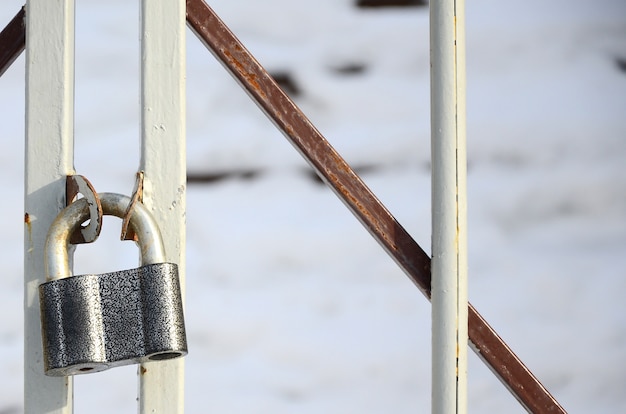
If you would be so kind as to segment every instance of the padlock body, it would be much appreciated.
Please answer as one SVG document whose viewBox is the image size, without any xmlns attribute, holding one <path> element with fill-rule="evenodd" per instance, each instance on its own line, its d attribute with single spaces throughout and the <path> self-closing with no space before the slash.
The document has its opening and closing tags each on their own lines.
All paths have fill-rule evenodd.
<svg viewBox="0 0 626 414">
<path fill-rule="evenodd" d="M 180 286 L 177 265 L 172 263 L 157 263 L 133 269 L 102 274 L 91 274 L 68 277 L 47 282 L 39 286 L 45 371 L 48 376 L 64 376 L 101 371 L 112 367 L 155 360 L 169 359 L 185 355 L 187 350 Z"/>
</svg>

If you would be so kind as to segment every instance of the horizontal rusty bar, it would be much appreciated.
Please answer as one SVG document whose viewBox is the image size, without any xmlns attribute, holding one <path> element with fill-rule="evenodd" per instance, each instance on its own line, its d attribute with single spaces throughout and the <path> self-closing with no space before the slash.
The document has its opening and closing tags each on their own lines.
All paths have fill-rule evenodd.
<svg viewBox="0 0 626 414">
<path fill-rule="evenodd" d="M 0 77 L 6 71 L 22 52 L 25 48 L 25 40 L 26 36 L 25 29 L 25 5 L 20 10 L 4 29 L 0 33 Z"/>
<path fill-rule="evenodd" d="M 333 148 L 302 112 L 206 3 L 202 0 L 187 0 L 187 20 L 189 27 L 240 84 L 328 185 L 347 206 L 422 292 L 426 297 L 430 299 L 430 258 L 376 197 L 346 162 Z M 469 335 L 472 347 L 516 398 L 530 413 L 566 413 L 554 398 L 473 307 L 469 303 Z"/>
</svg>

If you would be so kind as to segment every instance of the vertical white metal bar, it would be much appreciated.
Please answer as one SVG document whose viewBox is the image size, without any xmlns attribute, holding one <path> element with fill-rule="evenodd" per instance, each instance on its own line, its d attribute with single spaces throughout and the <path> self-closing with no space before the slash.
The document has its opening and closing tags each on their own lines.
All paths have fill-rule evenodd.
<svg viewBox="0 0 626 414">
<path fill-rule="evenodd" d="M 467 251 L 466 194 L 465 46 L 464 39 L 464 0 L 433 0 L 430 4 L 431 78 L 432 192 L 433 235 L 432 240 L 432 347 L 433 351 L 432 372 L 432 414 L 467 413 Z"/>
<path fill-rule="evenodd" d="M 39 308 L 38 285 L 45 280 L 43 249 L 48 228 L 57 214 L 65 205 L 65 176 L 73 173 L 74 56 L 74 0 L 29 0 L 26 9 L 26 133 L 25 156 L 25 194 L 24 321 L 25 328 L 24 349 L 24 408 L 26 414 L 57 413 L 68 414 L 72 412 L 72 378 L 52 378 L 44 376 Z"/>
<path fill-rule="evenodd" d="M 186 155 L 185 138 L 185 33 L 186 5 L 184 0 L 142 0 L 141 16 L 142 64 L 142 90 L 141 94 L 142 116 L 142 141 L 140 169 L 144 171 L 144 204 L 150 209 L 160 226 L 163 235 L 167 261 L 178 263 L 184 300 L 185 264 L 184 260 L 185 236 Z M 182 357 L 174 360 L 148 363 L 139 367 L 140 385 L 139 407 L 140 413 L 184 413 L 184 366 Z"/>
</svg>

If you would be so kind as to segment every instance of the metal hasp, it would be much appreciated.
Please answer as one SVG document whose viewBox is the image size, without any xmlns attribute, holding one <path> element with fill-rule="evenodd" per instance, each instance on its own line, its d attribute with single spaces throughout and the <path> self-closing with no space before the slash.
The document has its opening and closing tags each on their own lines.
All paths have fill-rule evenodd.
<svg viewBox="0 0 626 414">
<path fill-rule="evenodd" d="M 80 199 L 61 211 L 50 227 L 45 246 L 46 282 L 39 286 L 45 371 L 47 376 L 67 376 L 101 371 L 117 366 L 176 358 L 188 353 L 177 264 L 163 262 L 165 255 L 159 229 L 149 212 L 142 204 L 136 203 L 130 212 L 129 225 L 137 235 L 143 265 L 138 268 L 108 273 L 71 276 L 68 249 L 70 236 L 89 216 L 89 208 L 87 199 Z M 120 194 L 104 193 L 99 195 L 104 215 L 124 217 L 131 199 Z"/>
<path fill-rule="evenodd" d="M 66 206 L 74 202 L 79 194 L 83 195 L 87 202 L 89 210 L 89 220 L 86 226 L 81 225 L 77 231 L 70 237 L 70 243 L 75 244 L 92 243 L 99 237 L 101 230 L 103 213 L 101 203 L 98 195 L 93 186 L 86 177 L 79 175 L 66 176 Z"/>
</svg>

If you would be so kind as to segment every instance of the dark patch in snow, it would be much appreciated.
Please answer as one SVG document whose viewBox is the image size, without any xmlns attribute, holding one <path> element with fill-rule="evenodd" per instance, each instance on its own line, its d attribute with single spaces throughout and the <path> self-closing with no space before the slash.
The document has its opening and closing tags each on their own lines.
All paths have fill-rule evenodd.
<svg viewBox="0 0 626 414">
<path fill-rule="evenodd" d="M 292 98 L 301 95 L 301 90 L 293 77 L 289 72 L 285 71 L 278 71 L 270 73 L 273 78 L 283 90 L 284 92 Z"/>
<path fill-rule="evenodd" d="M 428 0 L 356 0 L 356 6 L 362 8 L 369 8 L 392 7 L 419 7 L 428 5 Z"/>
<path fill-rule="evenodd" d="M 257 178 L 262 174 L 262 170 L 234 170 L 230 171 L 220 171 L 199 173 L 193 172 L 187 172 L 187 184 L 210 184 L 220 182 L 227 180 L 237 179 L 247 181 Z"/>
<path fill-rule="evenodd" d="M 219 183 L 230 180 L 252 181 L 262 177 L 265 171 L 261 169 L 245 169 L 241 170 L 226 170 L 206 172 L 187 172 L 187 184 L 192 185 L 198 184 L 201 185 L 207 185 Z M 378 171 L 383 167 L 378 165 L 368 164 L 353 167 L 353 171 L 359 176 L 365 174 Z M 303 171 L 306 178 L 316 184 L 325 184 L 313 169 L 308 169 Z"/>
<path fill-rule="evenodd" d="M 615 61 L 617 66 L 620 71 L 625 72 L 626 72 L 626 58 L 616 58 Z"/>
<path fill-rule="evenodd" d="M 345 75 L 356 75 L 363 74 L 367 70 L 367 66 L 362 63 L 347 63 L 347 64 L 336 66 L 331 69 L 338 74 Z"/>
</svg>

